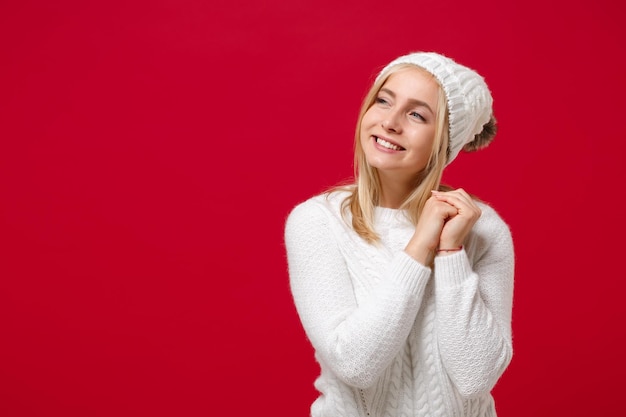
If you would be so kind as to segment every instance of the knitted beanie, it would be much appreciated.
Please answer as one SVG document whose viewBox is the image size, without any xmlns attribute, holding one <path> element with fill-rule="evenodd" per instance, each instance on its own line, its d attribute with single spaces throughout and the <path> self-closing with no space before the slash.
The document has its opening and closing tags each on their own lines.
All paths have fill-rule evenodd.
<svg viewBox="0 0 626 417">
<path fill-rule="evenodd" d="M 476 135 L 482 132 L 484 126 L 490 119 L 492 115 L 492 106 L 493 100 L 489 90 L 483 78 L 473 70 L 457 63 L 441 54 L 430 52 L 415 52 L 397 58 L 384 67 L 378 75 L 377 80 L 384 75 L 391 67 L 401 64 L 413 64 L 432 74 L 437 80 L 445 92 L 449 116 L 449 151 L 448 164 L 454 159 L 465 145 L 473 141 Z"/>
</svg>

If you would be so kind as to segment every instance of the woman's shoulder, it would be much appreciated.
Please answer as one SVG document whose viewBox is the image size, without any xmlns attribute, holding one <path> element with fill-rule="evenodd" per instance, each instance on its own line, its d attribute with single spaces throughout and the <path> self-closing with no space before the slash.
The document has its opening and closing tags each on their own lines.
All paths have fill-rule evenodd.
<svg viewBox="0 0 626 417">
<path fill-rule="evenodd" d="M 488 203 L 483 201 L 476 201 L 476 203 L 481 210 L 481 215 L 474 227 L 474 231 L 484 235 L 500 235 L 510 236 L 510 229 L 508 225 L 502 217 L 494 207 Z"/>
<path fill-rule="evenodd" d="M 296 205 L 288 215 L 285 224 L 285 237 L 287 242 L 295 240 L 300 240 L 302 236 L 317 236 L 331 234 L 343 234 L 349 227 L 345 219 L 342 215 L 342 203 L 349 194 L 348 192 L 338 191 L 333 191 L 328 193 L 323 193 L 312 197 Z"/>
<path fill-rule="evenodd" d="M 503 219 L 496 209 L 489 203 L 481 200 L 475 200 L 475 202 L 481 210 L 482 214 L 481 217 L 488 221 L 500 222 L 504 223 Z"/>
<path fill-rule="evenodd" d="M 318 215 L 323 212 L 327 212 L 335 214 L 340 214 L 342 210 L 342 206 L 345 199 L 349 197 L 350 193 L 348 189 L 336 189 L 313 196 L 297 204 L 290 212 L 289 216 L 302 215 Z"/>
</svg>

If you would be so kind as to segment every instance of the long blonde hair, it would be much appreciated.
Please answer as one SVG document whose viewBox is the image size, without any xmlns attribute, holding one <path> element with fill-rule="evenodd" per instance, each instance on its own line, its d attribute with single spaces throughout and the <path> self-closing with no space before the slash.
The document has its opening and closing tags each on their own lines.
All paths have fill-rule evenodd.
<svg viewBox="0 0 626 417">
<path fill-rule="evenodd" d="M 355 184 L 350 187 L 339 187 L 350 192 L 342 204 L 343 212 L 350 211 L 352 216 L 352 227 L 362 238 L 371 243 L 379 242 L 379 237 L 373 228 L 374 209 L 379 204 L 381 193 L 381 186 L 377 169 L 368 164 L 361 144 L 360 136 L 362 120 L 365 114 L 374 103 L 380 90 L 390 76 L 400 70 L 408 68 L 417 68 L 432 76 L 429 72 L 417 66 L 410 64 L 400 64 L 393 67 L 375 81 L 364 98 L 357 121 L 354 146 L 354 166 Z M 426 202 L 431 195 L 431 190 L 439 189 L 442 175 L 447 160 L 449 135 L 448 127 L 447 102 L 443 89 L 439 84 L 439 94 L 437 111 L 435 123 L 435 136 L 430 156 L 426 167 L 415 179 L 415 185 L 412 191 L 401 204 L 400 209 L 406 210 L 412 223 L 416 224 Z"/>
</svg>

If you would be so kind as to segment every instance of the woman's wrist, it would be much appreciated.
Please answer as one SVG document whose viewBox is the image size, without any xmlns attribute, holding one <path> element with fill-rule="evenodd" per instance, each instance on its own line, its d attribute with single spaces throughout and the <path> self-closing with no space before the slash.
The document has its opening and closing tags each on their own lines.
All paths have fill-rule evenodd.
<svg viewBox="0 0 626 417">
<path fill-rule="evenodd" d="M 441 247 L 436 250 L 436 255 L 439 256 L 443 256 L 452 254 L 461 251 L 463 248 L 462 244 L 458 246 L 454 247 Z"/>
<path fill-rule="evenodd" d="M 428 266 L 432 262 L 434 251 L 430 249 L 426 246 L 413 243 L 414 242 L 409 242 L 404 251 L 410 256 L 414 259 L 419 262 L 423 265 Z"/>
</svg>

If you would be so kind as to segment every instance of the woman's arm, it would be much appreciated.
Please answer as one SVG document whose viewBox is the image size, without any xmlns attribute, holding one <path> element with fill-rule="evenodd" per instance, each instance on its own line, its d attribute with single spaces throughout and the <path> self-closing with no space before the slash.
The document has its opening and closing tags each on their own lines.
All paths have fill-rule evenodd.
<svg viewBox="0 0 626 417">
<path fill-rule="evenodd" d="M 396 254 L 386 275 L 369 291 L 371 295 L 357 304 L 348 267 L 340 246 L 340 233 L 347 233 L 319 202 L 308 201 L 295 208 L 287 220 L 285 234 L 291 288 L 295 304 L 304 328 L 320 360 L 347 384 L 361 388 L 369 387 L 387 367 L 404 344 L 416 317 L 431 271 L 404 253 Z"/>
<path fill-rule="evenodd" d="M 479 257 L 472 267 L 465 250 L 449 255 L 435 257 L 435 288 L 437 329 L 439 346 L 444 367 L 461 394 L 467 397 L 482 394 L 491 390 L 510 362 L 512 355 L 511 324 L 514 266 L 513 244 L 508 227 L 491 208 L 485 207 L 481 219 L 476 225 L 469 244 L 479 251 Z"/>
</svg>

